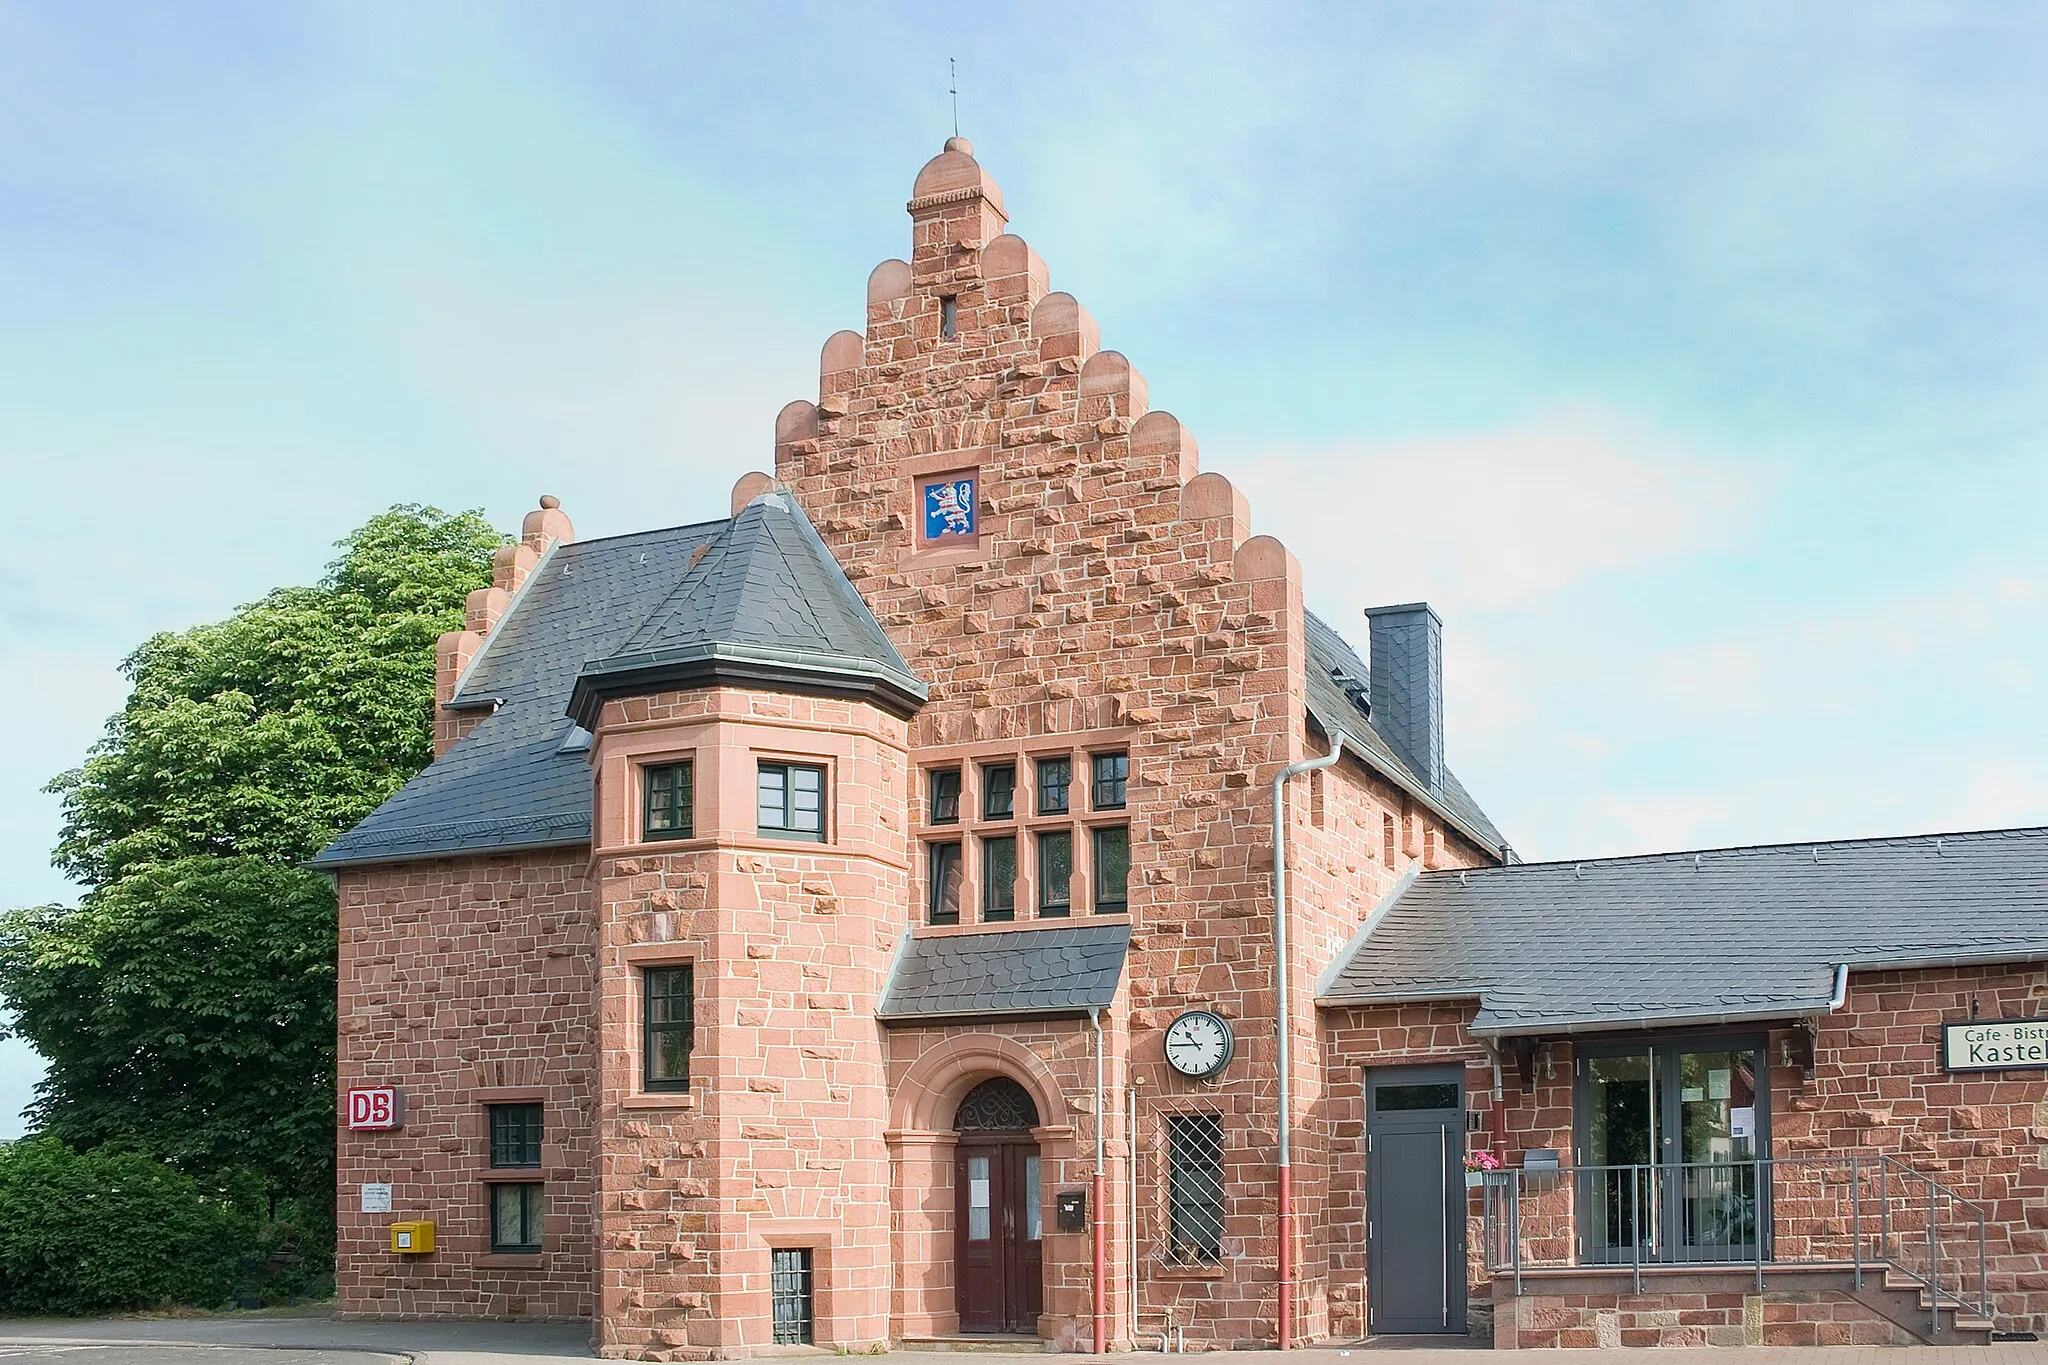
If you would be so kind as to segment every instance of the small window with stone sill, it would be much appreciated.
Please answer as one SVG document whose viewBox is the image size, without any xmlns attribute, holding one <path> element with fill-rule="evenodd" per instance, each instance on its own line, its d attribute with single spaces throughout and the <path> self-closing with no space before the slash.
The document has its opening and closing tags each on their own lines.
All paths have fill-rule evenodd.
<svg viewBox="0 0 2048 1365">
<path fill-rule="evenodd" d="M 648 841 L 693 838 L 694 834 L 693 764 L 688 762 L 645 766 L 642 770 L 643 798 L 642 839 Z"/>
<path fill-rule="evenodd" d="M 1092 806 L 1097 811 L 1120 810 L 1126 807 L 1129 762 L 1127 753 L 1118 752 L 1092 755 Z"/>
<path fill-rule="evenodd" d="M 490 1166 L 495 1169 L 538 1168 L 541 1164 L 542 1126 L 542 1105 L 538 1103 L 493 1104 L 487 1107 L 490 1143 Z"/>
<path fill-rule="evenodd" d="M 686 965 L 647 968 L 642 972 L 643 1044 L 643 1089 L 652 1092 L 689 1090 L 689 1064 L 694 1042 L 694 966 Z"/>
<path fill-rule="evenodd" d="M 493 1183 L 489 1188 L 491 1211 L 491 1252 L 502 1254 L 530 1254 L 542 1251 L 542 1211 L 543 1185 L 539 1183 L 507 1183 Z"/>
<path fill-rule="evenodd" d="M 1006 820 L 1015 817 L 1015 800 L 1016 769 L 1013 764 L 1003 763 L 983 766 L 983 791 L 982 818 L 986 820 Z"/>
<path fill-rule="evenodd" d="M 1096 914 L 1122 914 L 1128 912 L 1127 888 L 1130 865 L 1129 830 L 1127 826 L 1102 826 L 1092 830 L 1093 854 L 1094 909 Z"/>
<path fill-rule="evenodd" d="M 757 790 L 757 829 L 762 836 L 825 842 L 825 800 L 826 774 L 823 766 L 781 762 L 761 761 L 758 765 Z"/>
<path fill-rule="evenodd" d="M 1068 813 L 1070 788 L 1072 784 L 1072 760 L 1066 756 L 1036 760 L 1036 813 L 1040 816 Z"/>
<path fill-rule="evenodd" d="M 929 796 L 929 824 L 957 823 L 960 819 L 961 769 L 936 769 L 928 772 Z"/>
<path fill-rule="evenodd" d="M 963 875 L 962 846 L 959 842 L 927 844 L 928 890 L 928 923 L 935 925 L 957 925 L 960 921 L 960 905 Z"/>
<path fill-rule="evenodd" d="M 1037 837 L 1038 865 L 1038 918 L 1064 918 L 1070 915 L 1072 907 L 1071 879 L 1073 868 L 1073 834 L 1067 830 L 1041 832 Z"/>
<path fill-rule="evenodd" d="M 943 339 L 953 339 L 957 336 L 958 324 L 958 302 L 956 296 L 942 296 L 940 300 L 941 310 L 941 335 Z"/>
</svg>

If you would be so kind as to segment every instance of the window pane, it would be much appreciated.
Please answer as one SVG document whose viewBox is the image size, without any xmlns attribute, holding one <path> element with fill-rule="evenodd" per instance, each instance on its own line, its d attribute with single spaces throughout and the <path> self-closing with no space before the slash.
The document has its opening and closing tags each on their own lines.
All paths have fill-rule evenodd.
<svg viewBox="0 0 2048 1365">
<path fill-rule="evenodd" d="M 1017 847 L 1015 838 L 983 840 L 983 920 L 997 922 L 1015 920 L 1015 886 L 1017 874 Z"/>
<path fill-rule="evenodd" d="M 984 769 L 983 819 L 1006 819 L 1014 815 L 1015 766 L 1008 764 L 990 766 Z"/>
<path fill-rule="evenodd" d="M 684 763 L 645 768 L 645 801 L 643 825 L 643 838 L 691 838 L 693 822 L 692 764 Z"/>
<path fill-rule="evenodd" d="M 764 829 L 777 829 L 786 827 L 787 813 L 786 791 L 787 770 L 781 766 L 762 764 L 759 769 L 758 782 L 758 825 Z"/>
<path fill-rule="evenodd" d="M 814 1318 L 812 1276 L 812 1251 L 807 1248 L 795 1249 L 775 1249 L 771 1251 L 771 1290 L 773 1338 L 777 1344 L 809 1344 L 814 1342 Z"/>
<path fill-rule="evenodd" d="M 935 925 L 960 923 L 960 898 L 963 866 L 961 844 L 928 844 L 928 921 Z"/>
<path fill-rule="evenodd" d="M 499 1252 L 532 1252 L 541 1249 L 541 1185 L 520 1183 L 493 1184 L 490 1188 L 491 1209 L 492 1250 Z"/>
<path fill-rule="evenodd" d="M 988 1157 L 976 1156 L 968 1159 L 968 1238 L 972 1241 L 987 1241 L 991 1234 L 991 1196 L 990 1163 Z"/>
<path fill-rule="evenodd" d="M 490 1105 L 488 1111 L 490 1135 L 490 1165 L 495 1168 L 537 1167 L 541 1164 L 542 1106 L 538 1104 Z"/>
<path fill-rule="evenodd" d="M 945 823 L 956 822 L 959 818 L 959 806 L 961 775 L 959 769 L 935 771 L 930 774 L 930 805 L 929 822 L 934 823 Z"/>
<path fill-rule="evenodd" d="M 1449 1110 L 1460 1108 L 1460 1087 L 1454 1082 L 1437 1084 L 1376 1085 L 1373 1090 L 1374 1107 L 1381 1112 L 1428 1110 Z"/>
<path fill-rule="evenodd" d="M 688 1089 L 689 1061 L 694 1039 L 694 984 L 692 967 L 648 968 L 644 973 L 644 1003 L 643 1086 L 650 1090 L 684 1090 Z"/>
<path fill-rule="evenodd" d="M 1037 764 L 1037 814 L 1042 815 L 1065 813 L 1069 810 L 1069 789 L 1071 785 L 1071 761 L 1065 758 L 1039 760 Z"/>
<path fill-rule="evenodd" d="M 1121 809 L 1125 807 L 1128 769 L 1128 755 L 1119 753 L 1095 755 L 1093 759 L 1093 807 L 1098 810 Z"/>
<path fill-rule="evenodd" d="M 1033 1155 L 1025 1157 L 1024 1168 L 1024 1195 L 1026 1206 L 1026 1239 L 1033 1241 L 1042 1240 L 1041 1184 L 1040 1156 Z"/>
<path fill-rule="evenodd" d="M 1071 832 L 1047 832 L 1038 836 L 1038 896 L 1040 917 L 1053 918 L 1066 916 L 1071 908 L 1072 840 Z"/>
<path fill-rule="evenodd" d="M 1098 913 L 1120 913 L 1127 910 L 1127 884 L 1129 872 L 1129 832 L 1127 826 L 1095 829 L 1093 837 L 1093 852 L 1095 883 L 1095 908 Z"/>
<path fill-rule="evenodd" d="M 1214 1262 L 1219 1259 L 1223 1220 L 1221 1123 L 1218 1115 L 1173 1116 L 1168 1119 L 1169 1155 L 1169 1210 L 1172 1259 L 1182 1263 Z"/>
</svg>

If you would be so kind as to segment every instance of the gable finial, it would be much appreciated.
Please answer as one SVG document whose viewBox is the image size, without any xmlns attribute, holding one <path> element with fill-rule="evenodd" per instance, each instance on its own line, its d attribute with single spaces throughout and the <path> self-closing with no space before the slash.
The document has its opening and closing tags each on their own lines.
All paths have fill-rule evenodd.
<svg viewBox="0 0 2048 1365">
<path fill-rule="evenodd" d="M 951 96 L 953 119 L 953 136 L 957 138 L 960 134 L 959 119 L 957 80 L 957 66 L 955 58 L 949 57 L 949 92 Z"/>
</svg>

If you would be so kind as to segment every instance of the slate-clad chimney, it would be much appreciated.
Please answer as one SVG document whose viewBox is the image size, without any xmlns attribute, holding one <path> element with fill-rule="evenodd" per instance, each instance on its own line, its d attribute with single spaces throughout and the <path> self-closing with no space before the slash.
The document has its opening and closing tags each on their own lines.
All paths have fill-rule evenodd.
<svg viewBox="0 0 2048 1365">
<path fill-rule="evenodd" d="M 1385 741 L 1434 794 L 1442 790 L 1444 775 L 1444 743 L 1441 620 L 1425 602 L 1366 609 L 1370 627 L 1370 683 L 1371 723 Z"/>
</svg>

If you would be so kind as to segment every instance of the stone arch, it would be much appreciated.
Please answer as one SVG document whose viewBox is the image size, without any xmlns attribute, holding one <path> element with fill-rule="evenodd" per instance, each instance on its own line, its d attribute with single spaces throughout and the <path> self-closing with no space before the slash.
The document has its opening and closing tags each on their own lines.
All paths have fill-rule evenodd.
<svg viewBox="0 0 2048 1365">
<path fill-rule="evenodd" d="M 892 1097 L 890 1129 L 899 1132 L 952 1133 L 957 1106 L 973 1086 L 992 1076 L 1005 1076 L 1020 1083 L 1031 1096 L 1043 1128 L 1065 1128 L 1072 1123 L 1059 1082 L 1045 1062 L 1035 1052 L 1014 1040 L 990 1034 L 962 1034 L 949 1037 L 926 1050 L 905 1074 Z"/>
</svg>

